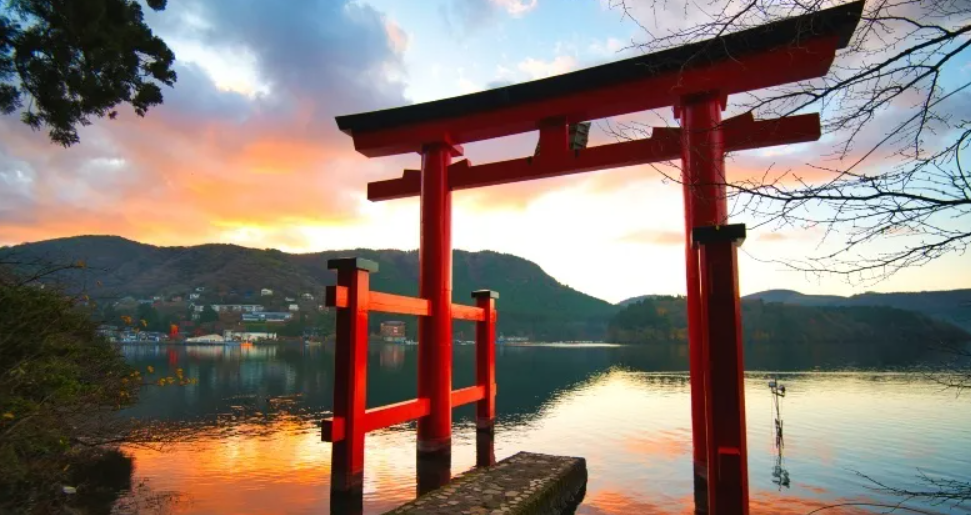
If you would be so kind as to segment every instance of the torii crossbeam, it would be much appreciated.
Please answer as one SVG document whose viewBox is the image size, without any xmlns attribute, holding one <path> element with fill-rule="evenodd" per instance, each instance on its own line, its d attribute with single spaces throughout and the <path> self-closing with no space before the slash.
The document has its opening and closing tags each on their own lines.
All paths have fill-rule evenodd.
<svg viewBox="0 0 971 515">
<path fill-rule="evenodd" d="M 377 201 L 416 196 L 421 198 L 420 297 L 428 301 L 428 313 L 419 320 L 419 401 L 429 408 L 418 420 L 418 459 L 449 458 L 451 445 L 452 311 L 451 191 L 461 190 L 676 159 L 681 158 L 685 211 L 687 288 L 692 422 L 697 510 L 721 515 L 748 514 L 747 457 L 744 410 L 742 345 L 735 247 L 745 238 L 745 225 L 728 225 L 724 162 L 726 152 L 817 140 L 820 136 L 819 116 L 808 114 L 772 120 L 755 120 L 750 113 L 722 121 L 721 114 L 730 95 L 820 77 L 827 74 L 838 49 L 846 47 L 859 21 L 864 3 L 860 1 L 705 41 L 535 81 L 432 102 L 336 118 L 338 127 L 353 138 L 355 149 L 369 158 L 416 152 L 422 156 L 421 170 L 405 170 L 401 177 L 368 184 L 368 199 Z M 673 106 L 681 128 L 655 128 L 650 138 L 581 149 L 570 148 L 570 126 L 584 121 Z M 540 152 L 534 156 L 473 166 L 467 159 L 452 164 L 452 158 L 463 155 L 461 144 L 538 130 Z M 331 490 L 352 487 L 345 481 Z"/>
<path fill-rule="evenodd" d="M 673 160 L 681 156 L 682 132 L 679 128 L 656 127 L 652 131 L 652 136 L 648 138 L 576 150 L 567 147 L 562 124 L 540 127 L 540 137 L 551 131 L 551 143 L 541 142 L 544 153 L 536 156 L 478 165 L 474 165 L 467 159 L 448 165 L 448 184 L 451 191 L 496 185 Z M 726 120 L 720 125 L 725 141 L 724 148 L 726 152 L 812 141 L 820 138 L 819 114 L 807 114 L 771 120 L 756 121 L 750 112 Z M 421 170 L 405 170 L 401 178 L 368 183 L 368 200 L 377 201 L 409 197 L 421 195 Z"/>
</svg>

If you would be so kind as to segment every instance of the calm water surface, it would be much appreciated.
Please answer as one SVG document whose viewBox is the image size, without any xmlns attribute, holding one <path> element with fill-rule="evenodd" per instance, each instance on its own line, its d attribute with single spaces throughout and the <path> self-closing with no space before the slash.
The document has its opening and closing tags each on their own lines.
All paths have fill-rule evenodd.
<svg viewBox="0 0 971 515">
<path fill-rule="evenodd" d="M 321 442 L 317 421 L 330 410 L 333 392 L 333 345 L 279 345 L 249 347 L 137 345 L 122 348 L 129 361 L 143 370 L 174 375 L 176 367 L 199 381 L 197 385 L 148 388 L 127 415 L 190 427 L 191 440 L 167 444 L 163 450 L 133 448 L 137 488 L 116 505 L 116 512 L 208 514 L 328 513 L 331 444 Z M 578 513 L 693 513 L 689 388 L 686 372 L 686 348 L 502 346 L 497 350 L 498 420 L 495 449 L 497 460 L 525 451 L 586 457 L 590 476 L 587 493 Z M 780 486 L 773 472 L 779 460 L 774 449 L 767 372 L 749 372 L 746 391 L 752 514 L 804 514 L 828 504 L 847 502 L 897 503 L 900 499 L 878 492 L 862 473 L 891 486 L 919 487 L 918 473 L 940 478 L 971 480 L 971 395 L 958 397 L 912 372 L 799 372 L 778 373 L 789 392 L 782 405 L 787 444 L 781 465 L 789 472 L 789 486 Z M 411 423 L 367 435 L 364 512 L 381 513 L 415 497 L 415 431 Z M 368 407 L 416 397 L 416 348 L 375 343 L 369 355 Z M 475 434 L 471 405 L 455 410 L 452 475 L 473 467 L 475 459 Z M 472 347 L 455 347 L 455 388 L 471 385 L 474 377 Z M 754 370 L 792 369 L 791 356 L 747 356 L 747 368 Z M 968 514 L 971 508 L 907 503 L 931 513 Z M 846 507 L 820 513 L 879 513 L 887 510 Z M 799 356 L 804 363 L 815 356 Z"/>
</svg>

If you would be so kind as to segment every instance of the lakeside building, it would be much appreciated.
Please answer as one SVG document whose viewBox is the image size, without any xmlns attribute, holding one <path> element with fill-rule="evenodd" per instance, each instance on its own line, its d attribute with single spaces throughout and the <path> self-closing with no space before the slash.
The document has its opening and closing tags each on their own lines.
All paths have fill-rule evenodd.
<svg viewBox="0 0 971 515">
<path fill-rule="evenodd" d="M 250 332 L 226 330 L 223 335 L 225 341 L 247 341 L 251 342 L 267 340 L 277 340 L 277 334 L 268 332 Z"/>
<path fill-rule="evenodd" d="M 264 311 L 264 306 L 260 305 L 246 304 L 211 304 L 212 309 L 218 313 L 225 312 L 232 312 L 255 313 Z"/>
<path fill-rule="evenodd" d="M 293 313 L 289 312 L 255 312 L 251 313 L 242 313 L 242 322 L 285 322 L 291 320 L 293 317 Z"/>
<path fill-rule="evenodd" d="M 209 334 L 207 335 L 187 338 L 186 341 L 188 343 L 221 343 L 225 342 L 225 338 L 221 335 L 217 334 Z"/>
<path fill-rule="evenodd" d="M 404 342 L 406 338 L 406 326 L 404 322 L 400 321 L 389 321 L 387 322 L 382 322 L 380 326 L 380 334 L 382 339 L 387 342 Z"/>
</svg>

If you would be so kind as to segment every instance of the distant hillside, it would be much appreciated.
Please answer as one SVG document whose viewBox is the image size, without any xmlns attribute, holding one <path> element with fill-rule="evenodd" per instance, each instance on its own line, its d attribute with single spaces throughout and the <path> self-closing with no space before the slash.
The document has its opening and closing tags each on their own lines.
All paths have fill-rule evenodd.
<svg viewBox="0 0 971 515">
<path fill-rule="evenodd" d="M 915 359 L 935 345 L 952 344 L 971 341 L 971 334 L 955 325 L 928 317 L 920 313 L 882 306 L 802 306 L 756 300 L 742 301 L 743 339 L 747 347 L 768 347 L 789 348 L 802 346 L 839 348 L 843 347 L 868 346 L 881 353 Z M 686 304 L 684 297 L 664 297 L 656 296 L 627 306 L 616 315 L 609 325 L 608 338 L 619 343 L 648 344 L 668 344 L 687 343 L 685 308 Z"/>
<path fill-rule="evenodd" d="M 971 332 L 971 289 L 939 291 L 886 293 L 869 292 L 848 297 L 833 295 L 811 295 L 792 290 L 776 289 L 756 293 L 745 296 L 741 300 L 761 300 L 768 303 L 779 303 L 803 306 L 883 306 L 918 312 L 938 319 L 947 321 Z M 616 306 L 625 307 L 646 299 L 666 298 L 658 295 L 642 295 L 619 302 Z"/>
<path fill-rule="evenodd" d="M 953 323 L 966 330 L 971 330 L 971 288 L 960 290 L 914 292 L 882 293 L 869 292 L 848 297 L 829 295 L 809 295 L 790 290 L 770 290 L 745 296 L 744 300 L 761 300 L 765 302 L 778 302 L 786 304 L 807 306 L 883 306 L 913 311 Z"/>
<path fill-rule="evenodd" d="M 650 294 L 648 295 L 643 295 L 630 298 L 621 301 L 616 304 L 616 306 L 621 307 L 625 307 L 647 299 L 669 298 L 669 296 L 661 295 Z"/>
<path fill-rule="evenodd" d="M 83 259 L 87 269 L 60 274 L 54 279 L 65 284 L 84 284 L 92 296 L 99 298 L 139 297 L 183 294 L 204 286 L 208 296 L 239 298 L 263 288 L 272 288 L 278 296 L 306 293 L 321 294 L 324 287 L 335 283 L 337 276 L 325 266 L 329 258 L 349 256 L 364 257 L 379 262 L 380 270 L 372 278 L 372 288 L 396 294 L 418 295 L 418 251 L 356 249 L 305 254 L 290 254 L 270 249 L 262 250 L 224 244 L 212 244 L 187 247 L 157 247 L 114 236 L 81 236 L 42 241 L 1 249 L 6 261 L 31 261 L 36 259 L 56 263 L 73 263 Z M 534 263 L 515 256 L 488 251 L 470 252 L 457 250 L 453 258 L 453 298 L 456 303 L 471 304 L 470 292 L 477 289 L 491 289 L 499 292 L 500 328 L 506 335 L 523 334 L 538 339 L 603 339 L 609 318 L 618 310 L 613 305 L 560 284 Z"/>
</svg>

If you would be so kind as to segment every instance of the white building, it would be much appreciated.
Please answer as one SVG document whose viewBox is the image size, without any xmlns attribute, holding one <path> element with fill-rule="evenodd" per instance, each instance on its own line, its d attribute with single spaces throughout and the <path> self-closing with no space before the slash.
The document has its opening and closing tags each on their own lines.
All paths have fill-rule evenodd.
<svg viewBox="0 0 971 515">
<path fill-rule="evenodd" d="M 299 311 L 299 307 L 298 304 L 290 304 L 289 307 L 289 311 L 294 312 Z"/>
<path fill-rule="evenodd" d="M 261 305 L 239 304 L 213 304 L 212 309 L 217 312 L 236 312 L 251 313 L 262 312 L 265 308 Z"/>
<path fill-rule="evenodd" d="M 287 322 L 293 318 L 293 313 L 289 312 L 261 312 L 257 313 L 242 313 L 242 322 Z"/>
<path fill-rule="evenodd" d="M 275 340 L 277 336 L 276 333 L 264 332 L 240 332 L 229 330 L 224 331 L 225 341 L 248 341 Z"/>
<path fill-rule="evenodd" d="M 211 334 L 195 337 L 191 337 L 186 339 L 186 343 L 221 343 L 225 342 L 225 338 L 221 335 L 217 334 Z"/>
</svg>

